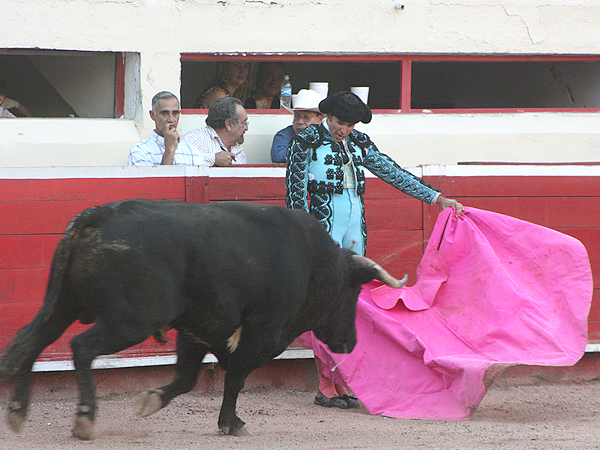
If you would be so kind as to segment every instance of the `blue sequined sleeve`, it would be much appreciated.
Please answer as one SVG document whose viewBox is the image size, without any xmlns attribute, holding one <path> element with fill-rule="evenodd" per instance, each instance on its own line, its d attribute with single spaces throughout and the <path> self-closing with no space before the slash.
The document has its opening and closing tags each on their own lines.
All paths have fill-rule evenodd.
<svg viewBox="0 0 600 450">
<path fill-rule="evenodd" d="M 301 142 L 297 139 L 293 139 L 287 154 L 286 189 L 286 196 L 285 200 L 287 208 L 296 209 L 300 209 L 309 212 L 307 199 L 308 179 L 308 171 L 310 147 L 306 143 Z"/>
<path fill-rule="evenodd" d="M 362 134 L 361 138 L 369 141 L 363 143 L 366 156 L 364 160 L 364 167 L 379 178 L 410 196 L 425 202 L 432 204 L 436 196 L 440 191 L 434 188 L 420 178 L 402 168 L 388 156 L 380 152 L 372 141 L 371 142 L 367 135 Z"/>
</svg>

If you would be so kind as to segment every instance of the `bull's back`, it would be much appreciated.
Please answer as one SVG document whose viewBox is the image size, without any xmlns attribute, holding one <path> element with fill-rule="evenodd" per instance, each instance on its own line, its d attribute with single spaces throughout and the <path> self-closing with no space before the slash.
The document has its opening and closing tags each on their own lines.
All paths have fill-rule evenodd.
<svg viewBox="0 0 600 450">
<path fill-rule="evenodd" d="M 167 242 L 171 244 L 191 245 L 204 253 L 212 248 L 220 252 L 229 252 L 239 248 L 247 250 L 256 256 L 263 255 L 267 256 L 273 252 L 286 250 L 292 252 L 302 251 L 313 259 L 316 254 L 326 254 L 336 248 L 331 238 L 319 222 L 306 213 L 279 206 L 241 202 L 219 202 L 207 204 L 199 204 L 170 201 L 130 200 L 106 205 L 115 212 L 104 224 L 98 224 L 107 239 L 139 242 L 147 246 L 164 246 Z"/>
<path fill-rule="evenodd" d="M 169 298 L 203 299 L 208 310 L 217 310 L 223 307 L 222 302 L 232 298 L 240 308 L 251 303 L 260 303 L 267 294 L 281 301 L 297 305 L 302 303 L 312 278 L 336 265 L 330 260 L 338 257 L 337 248 L 320 223 L 306 213 L 278 206 L 237 202 L 221 202 L 209 204 L 197 204 L 169 201 L 129 200 L 101 206 L 111 212 L 100 214 L 80 233 L 71 272 L 74 279 L 79 280 L 82 290 L 93 283 L 105 287 L 105 291 L 124 286 L 129 289 L 128 295 L 137 302 L 147 302 L 154 298 L 157 305 Z M 126 283 L 112 281 L 126 277 Z"/>
</svg>

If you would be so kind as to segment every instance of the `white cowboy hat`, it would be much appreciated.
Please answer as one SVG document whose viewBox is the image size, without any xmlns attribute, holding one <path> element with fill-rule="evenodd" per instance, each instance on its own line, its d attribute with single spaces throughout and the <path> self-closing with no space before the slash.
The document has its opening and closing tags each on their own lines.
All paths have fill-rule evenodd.
<svg viewBox="0 0 600 450">
<path fill-rule="evenodd" d="M 320 95 L 316 91 L 309 89 L 303 89 L 299 91 L 295 100 L 293 110 L 302 110 L 309 111 L 320 112 L 319 108 L 319 104 L 322 99 Z"/>
</svg>

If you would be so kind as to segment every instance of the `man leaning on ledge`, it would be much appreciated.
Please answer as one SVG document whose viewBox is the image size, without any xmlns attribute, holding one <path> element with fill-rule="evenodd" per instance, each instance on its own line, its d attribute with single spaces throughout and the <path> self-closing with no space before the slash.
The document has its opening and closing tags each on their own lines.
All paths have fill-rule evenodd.
<svg viewBox="0 0 600 450">
<path fill-rule="evenodd" d="M 244 140 L 244 135 L 248 128 L 248 117 L 241 101 L 234 97 L 224 97 L 218 99 L 210 106 L 206 120 L 206 126 L 188 132 L 183 136 L 183 140 L 199 151 L 204 159 L 204 165 L 211 166 L 230 166 L 234 164 L 246 164 L 247 160 L 241 144 Z"/>
<path fill-rule="evenodd" d="M 139 166 L 177 165 L 227 166 L 233 164 L 246 164 L 246 157 L 240 144 L 247 129 L 247 116 L 241 104 L 234 103 L 230 105 L 230 98 L 222 99 L 229 101 L 212 104 L 206 121 L 208 126 L 186 133 L 182 141 L 177 128 L 180 116 L 180 104 L 178 98 L 170 92 L 163 91 L 156 94 L 152 100 L 152 109 L 149 113 L 156 126 L 151 137 L 134 145 L 130 151 L 128 164 Z"/>
</svg>

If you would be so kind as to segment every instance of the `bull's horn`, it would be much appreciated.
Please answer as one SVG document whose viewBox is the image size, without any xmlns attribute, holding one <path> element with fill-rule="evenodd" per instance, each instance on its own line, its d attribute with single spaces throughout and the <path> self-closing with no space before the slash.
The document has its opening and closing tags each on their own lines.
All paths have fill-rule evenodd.
<svg viewBox="0 0 600 450">
<path fill-rule="evenodd" d="M 378 274 L 376 278 L 385 284 L 393 288 L 399 288 L 403 287 L 406 283 L 408 279 L 408 275 L 405 275 L 402 280 L 398 280 L 393 277 L 384 269 L 378 264 L 374 261 L 366 257 L 358 255 L 353 255 L 354 260 L 360 265 L 364 266 L 371 267 L 377 270 Z"/>
</svg>

